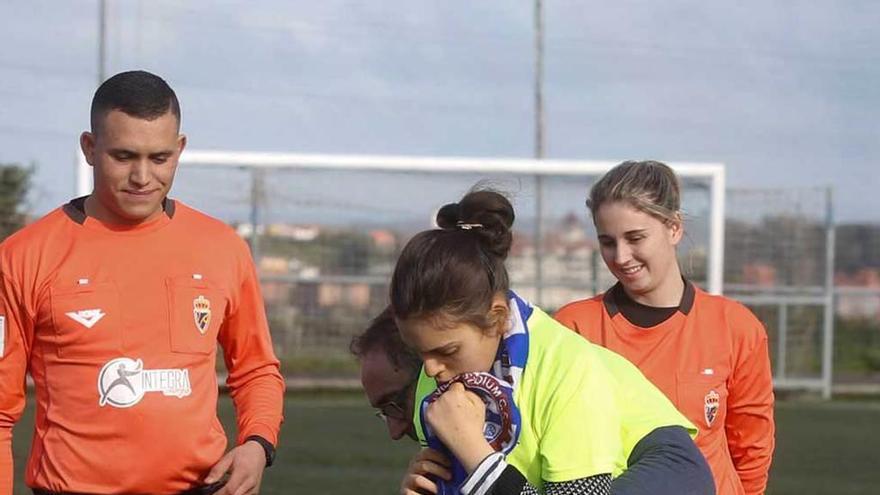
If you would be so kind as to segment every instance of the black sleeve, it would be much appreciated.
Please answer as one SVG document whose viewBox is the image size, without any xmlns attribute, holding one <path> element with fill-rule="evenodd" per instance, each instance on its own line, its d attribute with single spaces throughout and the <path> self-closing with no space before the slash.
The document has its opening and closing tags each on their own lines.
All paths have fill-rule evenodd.
<svg viewBox="0 0 880 495">
<path fill-rule="evenodd" d="M 628 469 L 612 482 L 610 494 L 617 495 L 715 495 L 715 486 L 711 471 L 704 457 L 692 440 L 684 426 L 669 426 L 656 429 L 639 441 L 628 458 Z"/>
<path fill-rule="evenodd" d="M 562 482 L 545 482 L 543 494 L 550 495 L 608 495 L 611 483 L 611 474 L 602 474 L 585 478 Z M 486 493 L 486 495 L 542 495 L 539 490 L 528 482 L 522 474 L 512 465 L 507 465 L 500 476 Z"/>
<path fill-rule="evenodd" d="M 609 495 L 612 479 L 610 474 L 602 474 L 576 480 L 561 482 L 545 482 L 545 495 Z"/>
<path fill-rule="evenodd" d="M 503 454 L 498 451 L 486 457 L 466 479 L 460 488 L 460 494 L 465 495 L 542 495 L 542 492 L 528 482 L 521 472 L 513 466 L 508 464 Z M 606 495 L 610 493 L 611 477 L 609 473 L 563 482 L 545 482 L 543 494 L 550 495 Z"/>
<path fill-rule="evenodd" d="M 534 488 L 526 479 L 518 469 L 513 466 L 508 464 L 504 469 L 497 481 L 493 485 L 486 495 L 525 495 L 534 493 L 537 494 L 537 491 L 529 491 L 529 489 L 534 490 Z"/>
</svg>

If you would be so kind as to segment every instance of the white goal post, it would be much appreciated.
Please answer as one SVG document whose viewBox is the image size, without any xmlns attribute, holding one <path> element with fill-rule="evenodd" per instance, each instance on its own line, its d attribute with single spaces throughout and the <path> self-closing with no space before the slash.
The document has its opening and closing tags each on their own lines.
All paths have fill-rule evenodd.
<svg viewBox="0 0 880 495">
<path fill-rule="evenodd" d="M 619 162 L 608 161 L 457 157 L 350 155 L 186 150 L 181 157 L 180 164 L 185 167 L 221 167 L 243 169 L 295 169 L 300 170 L 376 172 L 451 174 L 503 174 L 534 178 L 537 184 L 536 188 L 538 215 L 540 219 L 542 178 L 553 176 L 565 181 L 580 176 L 598 177 Z M 721 294 L 723 286 L 725 182 L 724 164 L 717 163 L 668 162 L 682 180 L 697 180 L 706 184 L 708 216 L 705 220 L 708 228 L 706 243 L 706 274 L 705 287 L 710 293 Z M 76 195 L 86 195 L 92 190 L 92 172 L 82 155 L 78 153 Z M 583 194 L 578 198 L 571 198 L 572 203 L 580 203 L 583 210 Z"/>
</svg>

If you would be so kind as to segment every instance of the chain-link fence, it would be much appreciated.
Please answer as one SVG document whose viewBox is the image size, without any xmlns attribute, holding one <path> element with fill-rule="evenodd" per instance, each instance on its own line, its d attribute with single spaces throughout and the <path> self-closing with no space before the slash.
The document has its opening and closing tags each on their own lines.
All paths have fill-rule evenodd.
<svg viewBox="0 0 880 495">
<path fill-rule="evenodd" d="M 821 390 L 826 397 L 831 394 L 833 323 L 833 271 L 834 237 L 830 191 L 821 189 L 786 189 L 782 190 L 734 189 L 727 193 L 726 226 L 725 293 L 749 305 L 768 329 L 776 388 L 803 388 Z"/>
<path fill-rule="evenodd" d="M 834 371 L 833 382 L 835 391 L 860 394 L 880 394 L 880 281 L 877 276 L 878 269 L 866 270 L 870 279 L 850 281 L 848 283 L 857 282 L 860 286 L 840 285 L 835 288 L 834 353 Z"/>
</svg>

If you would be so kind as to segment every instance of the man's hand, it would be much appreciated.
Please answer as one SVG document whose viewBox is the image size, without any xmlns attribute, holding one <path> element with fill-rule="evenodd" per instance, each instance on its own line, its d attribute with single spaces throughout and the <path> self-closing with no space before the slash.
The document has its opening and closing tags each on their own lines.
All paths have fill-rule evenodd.
<svg viewBox="0 0 880 495">
<path fill-rule="evenodd" d="M 231 473 L 225 486 L 218 491 L 215 495 L 258 495 L 266 462 L 265 452 L 262 446 L 255 441 L 248 441 L 243 444 L 230 450 L 218 463 L 214 465 L 204 481 L 207 485 L 219 481 L 227 472 Z"/>
<path fill-rule="evenodd" d="M 417 453 L 410 462 L 406 474 L 401 482 L 400 495 L 427 494 L 436 494 L 438 490 L 436 484 L 430 477 L 434 476 L 446 480 L 451 480 L 450 461 L 441 453 L 429 448 L 424 448 Z"/>
</svg>

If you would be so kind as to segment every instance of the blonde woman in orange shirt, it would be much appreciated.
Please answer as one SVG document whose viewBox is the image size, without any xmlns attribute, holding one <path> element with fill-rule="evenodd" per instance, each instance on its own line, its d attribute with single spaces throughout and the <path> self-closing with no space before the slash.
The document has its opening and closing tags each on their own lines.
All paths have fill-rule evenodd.
<svg viewBox="0 0 880 495">
<path fill-rule="evenodd" d="M 749 309 L 730 299 L 706 293 L 682 276 L 675 252 L 684 230 L 680 208 L 680 187 L 674 172 L 666 165 L 657 161 L 628 162 L 615 166 L 592 187 L 587 203 L 595 224 L 603 260 L 619 282 L 602 295 L 565 305 L 555 317 L 587 338 L 628 358 L 700 429 L 696 442 L 710 464 L 719 495 L 753 495 L 765 492 L 774 445 L 773 392 L 766 331 Z"/>
</svg>

